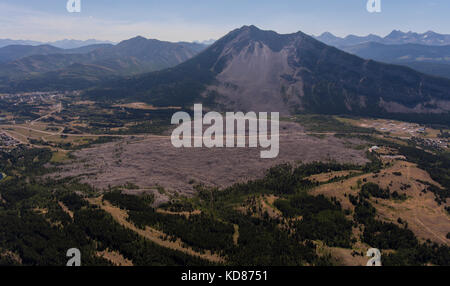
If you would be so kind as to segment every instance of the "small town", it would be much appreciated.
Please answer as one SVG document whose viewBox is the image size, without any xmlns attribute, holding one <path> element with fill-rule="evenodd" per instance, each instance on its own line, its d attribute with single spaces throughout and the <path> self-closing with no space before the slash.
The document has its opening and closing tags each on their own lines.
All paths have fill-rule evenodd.
<svg viewBox="0 0 450 286">
<path fill-rule="evenodd" d="M 17 146 L 20 145 L 20 142 L 6 134 L 7 133 L 0 133 L 0 150 L 7 149 L 9 149 Z"/>
</svg>

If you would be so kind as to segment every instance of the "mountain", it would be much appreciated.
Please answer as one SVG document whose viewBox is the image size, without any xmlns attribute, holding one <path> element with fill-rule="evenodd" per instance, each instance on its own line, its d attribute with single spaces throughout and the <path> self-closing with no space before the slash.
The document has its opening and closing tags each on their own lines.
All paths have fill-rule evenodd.
<svg viewBox="0 0 450 286">
<path fill-rule="evenodd" d="M 52 42 L 44 42 L 25 40 L 0 39 L 0 48 L 5 47 L 11 45 L 29 45 L 33 46 L 46 45 L 51 45 L 51 46 L 63 49 L 72 49 L 79 48 L 85 46 L 101 44 L 116 44 L 110 41 L 103 41 L 92 39 L 83 41 L 79 40 L 66 39 Z"/>
<path fill-rule="evenodd" d="M 18 59 L 23 57 L 40 54 L 44 55 L 47 54 L 60 53 L 61 49 L 48 45 L 33 46 L 29 45 L 10 45 L 0 49 L 0 63 L 3 63 Z"/>
<path fill-rule="evenodd" d="M 396 30 L 394 30 L 388 35 L 384 38 L 383 43 L 388 44 L 406 44 L 411 43 L 411 44 L 434 45 L 450 45 L 450 35 L 445 35 L 436 33 L 432 31 L 428 31 L 422 34 L 416 33 L 411 31 L 406 33 Z"/>
<path fill-rule="evenodd" d="M 388 45 L 371 42 L 345 47 L 344 50 L 350 53 L 355 54 L 361 57 L 381 61 L 388 61 L 390 62 L 399 61 L 397 62 L 406 61 L 442 62 L 450 62 L 450 45 L 442 46 L 430 46 L 414 44 Z"/>
<path fill-rule="evenodd" d="M 145 38 L 140 36 L 123 41 L 116 45 L 105 49 L 97 50 L 91 53 L 96 57 L 97 60 L 102 61 L 113 59 L 135 59 L 140 62 L 141 69 L 150 70 L 157 70 L 169 67 L 174 66 L 192 57 L 204 48 L 204 46 L 192 43 L 174 43 Z"/>
<path fill-rule="evenodd" d="M 302 111 L 324 113 L 363 114 L 445 112 L 450 111 L 450 80 L 425 75 L 406 67 L 379 63 L 372 60 L 365 60 L 327 45 L 301 32 L 284 35 L 271 31 L 263 31 L 253 26 L 245 26 L 229 33 L 197 56 L 173 68 L 115 81 L 96 89 L 86 92 L 84 96 L 101 100 L 141 100 L 155 105 L 166 106 L 171 105 L 191 107 L 194 102 L 201 102 L 220 110 L 267 111 L 277 111 L 286 114 Z"/>
<path fill-rule="evenodd" d="M 0 49 L 0 63 L 5 63 L 26 57 L 36 55 L 41 55 L 64 54 L 79 54 L 91 52 L 97 49 L 107 47 L 112 45 L 108 44 L 93 44 L 95 45 L 84 46 L 79 48 L 69 49 L 63 49 L 59 48 L 49 45 L 41 45 L 37 46 L 27 45 L 11 45 L 1 48 Z"/>
<path fill-rule="evenodd" d="M 7 92 L 26 91 L 34 89 L 73 89 L 86 88 L 107 78 L 119 76 L 125 76 L 168 68 L 183 62 L 199 53 L 206 46 L 192 43 L 174 43 L 136 37 L 131 39 L 123 41 L 116 45 L 105 44 L 86 46 L 79 48 L 66 50 L 55 48 L 45 52 L 40 48 L 41 54 L 27 56 L 1 64 L 0 65 L 0 90 Z M 16 50 L 27 50 L 30 54 L 32 50 L 38 54 L 38 47 L 23 47 Z M 15 56 L 25 55 L 27 53 L 16 51 Z M 13 53 L 6 54 L 11 58 Z"/>
<path fill-rule="evenodd" d="M 376 35 L 361 36 L 349 35 L 344 38 L 338 37 L 329 32 L 326 32 L 314 38 L 328 45 L 339 47 L 359 44 L 369 42 L 382 42 L 383 38 L 380 37 Z"/>
<path fill-rule="evenodd" d="M 392 44 L 396 45 L 403 44 L 409 44 L 432 45 L 440 46 L 443 45 L 450 45 L 450 35 L 439 34 L 432 31 L 427 32 L 422 34 L 413 32 L 409 32 L 405 33 L 401 31 L 397 30 L 393 30 L 391 33 L 383 38 L 376 35 L 361 36 L 349 35 L 344 38 L 338 37 L 328 32 L 323 33 L 320 36 L 314 37 L 318 40 L 330 45 L 337 47 L 342 47 L 355 45 L 370 42 L 374 42 L 384 44 Z"/>
<path fill-rule="evenodd" d="M 65 40 L 61 40 L 52 42 L 48 42 L 47 44 L 63 49 L 74 49 L 86 46 L 89 46 L 101 44 L 105 44 L 112 45 L 116 43 L 109 41 L 102 41 L 94 39 L 84 40 L 63 39 Z"/>
<path fill-rule="evenodd" d="M 351 46 L 341 47 L 345 51 L 351 53 L 363 58 L 390 63 L 405 65 L 424 73 L 450 78 L 450 45 L 442 46 L 430 46 L 415 44 L 387 45 L 379 43 L 370 42 Z"/>
<path fill-rule="evenodd" d="M 344 38 L 337 37 L 330 33 L 326 32 L 315 38 L 320 41 L 366 59 L 370 59 L 395 64 L 407 66 L 424 73 L 442 77 L 450 78 L 450 60 L 449 55 L 450 39 L 450 35 L 439 34 L 431 31 L 422 34 L 411 32 L 405 33 L 394 29 L 390 34 L 383 38 L 375 35 L 370 35 L 362 37 L 351 35 Z"/>
<path fill-rule="evenodd" d="M 3 39 L 2 39 L 0 39 L 0 48 L 11 45 L 40 45 L 44 44 L 44 43 L 36 41 L 22 40 Z"/>
</svg>

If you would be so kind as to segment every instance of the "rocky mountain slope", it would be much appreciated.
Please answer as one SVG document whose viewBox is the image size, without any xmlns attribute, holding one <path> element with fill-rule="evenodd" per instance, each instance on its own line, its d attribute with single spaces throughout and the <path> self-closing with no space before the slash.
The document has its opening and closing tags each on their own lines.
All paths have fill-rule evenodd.
<svg viewBox="0 0 450 286">
<path fill-rule="evenodd" d="M 128 79 L 113 82 L 91 91 L 85 95 L 98 99 L 117 100 L 142 100 L 156 105 L 189 106 L 195 102 L 201 102 L 225 110 L 277 111 L 286 114 L 302 111 L 325 113 L 376 114 L 385 113 L 438 113 L 450 111 L 450 80 L 432 77 L 401 66 L 384 64 L 369 60 L 365 60 L 324 44 L 301 32 L 284 35 L 271 31 L 263 31 L 254 26 L 245 26 L 229 33 L 200 54 L 188 61 L 173 68 L 158 72 L 141 75 Z"/>
</svg>

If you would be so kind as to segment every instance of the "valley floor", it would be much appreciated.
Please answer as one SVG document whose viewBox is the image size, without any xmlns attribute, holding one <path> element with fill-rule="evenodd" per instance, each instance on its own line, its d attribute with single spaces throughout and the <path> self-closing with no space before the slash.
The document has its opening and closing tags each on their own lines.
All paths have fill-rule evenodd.
<svg viewBox="0 0 450 286">
<path fill-rule="evenodd" d="M 448 131 L 400 121 L 316 115 L 298 115 L 280 120 L 280 153 L 276 159 L 260 159 L 260 148 L 173 148 L 170 139 L 170 127 L 165 120 L 172 111 L 139 104 L 108 105 L 84 101 L 73 101 L 64 96 L 31 96 L 34 101 L 23 101 L 18 97 L 6 97 L 5 107 L 17 100 L 27 112 L 19 114 L 12 109 L 6 112 L 0 128 L 0 158 L 2 177 L 0 184 L 0 264 L 57 265 L 63 263 L 65 257 L 52 257 L 52 253 L 63 251 L 68 244 L 80 245 L 90 265 L 362 265 L 367 262 L 365 252 L 372 247 L 380 248 L 386 265 L 450 265 L 450 205 L 449 198 L 450 156 L 448 152 Z M 47 255 L 35 247 L 44 243 Z M 24 232 L 32 243 L 22 239 Z"/>
</svg>

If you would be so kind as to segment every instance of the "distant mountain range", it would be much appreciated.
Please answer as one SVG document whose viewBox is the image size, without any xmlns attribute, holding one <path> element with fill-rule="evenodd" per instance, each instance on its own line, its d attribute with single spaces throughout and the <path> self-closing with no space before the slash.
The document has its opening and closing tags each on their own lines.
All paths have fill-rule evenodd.
<svg viewBox="0 0 450 286">
<path fill-rule="evenodd" d="M 450 35 L 440 34 L 430 31 L 420 34 L 421 33 L 409 32 L 405 33 L 398 30 L 393 30 L 389 35 L 382 37 L 371 34 L 367 36 L 363 36 L 349 35 L 343 38 L 342 37 L 338 37 L 329 32 L 325 32 L 319 36 L 315 36 L 316 39 L 325 43 L 328 45 L 334 46 L 339 48 L 349 46 L 370 42 L 374 42 L 384 44 L 393 44 L 397 45 L 404 44 L 435 45 L 437 46 L 446 45 L 450 45 Z"/>
<path fill-rule="evenodd" d="M 64 49 L 74 49 L 86 46 L 89 46 L 101 44 L 107 44 L 114 45 L 118 43 L 110 41 L 102 41 L 93 39 L 87 40 L 80 40 L 66 39 L 57 41 L 49 42 L 43 42 L 27 40 L 0 39 L 0 48 L 5 47 L 11 45 L 24 45 L 37 46 L 48 45 L 59 48 Z M 217 40 L 213 39 L 201 41 L 194 41 L 193 43 L 204 45 L 211 45 Z"/>
<path fill-rule="evenodd" d="M 116 44 L 110 41 L 102 41 L 93 39 L 85 40 L 86 41 L 80 40 L 67 39 L 51 42 L 44 42 L 25 40 L 0 39 L 0 48 L 11 45 L 30 45 L 34 46 L 43 45 L 51 45 L 51 46 L 63 49 L 70 49 L 79 48 L 85 46 L 100 44 Z"/>
<path fill-rule="evenodd" d="M 360 36 L 350 35 L 344 38 L 337 37 L 332 34 L 327 32 L 315 38 L 327 44 L 338 48 L 366 59 L 371 59 L 388 63 L 399 64 L 408 66 L 421 72 L 437 76 L 450 78 L 450 35 L 439 34 L 431 31 L 422 34 L 411 32 L 405 33 L 394 29 L 390 34 L 383 38 L 376 35 Z"/>
<path fill-rule="evenodd" d="M 202 102 L 220 110 L 267 111 L 278 111 L 285 114 L 300 112 L 306 112 L 373 115 L 391 113 L 438 113 L 450 111 L 450 80 L 426 75 L 406 67 L 379 63 L 372 60 L 366 60 L 329 46 L 301 32 L 284 35 L 271 31 L 263 31 L 254 26 L 245 26 L 231 32 L 191 59 L 173 68 L 108 83 L 99 88 L 86 92 L 85 96 L 99 100 L 138 100 L 161 106 L 180 106 L 189 107 L 195 102 Z"/>
<path fill-rule="evenodd" d="M 39 55 L 65 54 L 81 54 L 91 52 L 97 49 L 109 47 L 113 46 L 110 44 L 93 44 L 95 45 L 90 45 L 72 49 L 63 49 L 59 48 L 49 45 L 40 45 L 36 46 L 30 45 L 11 45 L 1 48 L 0 49 L 0 64 L 9 62 L 30 56 Z"/>
<path fill-rule="evenodd" d="M 450 45 L 440 46 L 431 46 L 415 44 L 387 45 L 373 42 L 369 42 L 356 45 L 342 47 L 343 50 L 366 59 L 372 59 L 378 61 L 408 66 L 421 72 L 433 75 L 450 78 Z"/>
<path fill-rule="evenodd" d="M 62 49 L 47 45 L 35 46 L 23 46 L 17 45 L 0 48 L 0 91 L 9 92 L 28 90 L 86 88 L 106 79 L 121 76 L 126 76 L 168 68 L 183 62 L 197 54 L 206 47 L 205 45 L 186 42 L 174 43 L 136 37 L 115 45 L 107 44 L 96 44 L 73 49 Z"/>
</svg>

